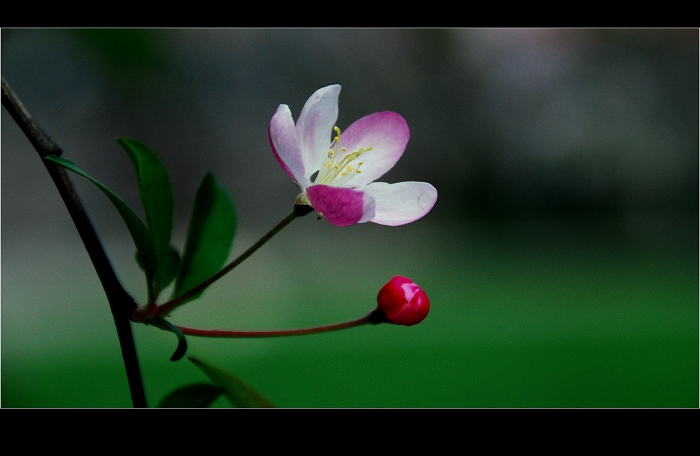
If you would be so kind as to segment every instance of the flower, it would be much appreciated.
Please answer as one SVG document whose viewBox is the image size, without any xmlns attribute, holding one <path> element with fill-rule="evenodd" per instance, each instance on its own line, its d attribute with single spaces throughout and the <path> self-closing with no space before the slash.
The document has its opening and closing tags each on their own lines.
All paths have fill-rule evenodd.
<svg viewBox="0 0 700 456">
<path fill-rule="evenodd" d="M 432 185 L 422 182 L 404 182 L 393 184 L 374 181 L 393 167 L 403 153 L 409 138 L 409 130 L 405 119 L 395 112 L 387 111 L 372 114 L 355 121 L 343 133 L 336 125 L 340 85 L 331 85 L 318 90 L 307 100 L 295 125 L 289 107 L 282 103 L 272 117 L 269 128 L 270 142 L 276 159 L 302 191 L 295 203 L 309 205 L 333 225 L 344 226 L 370 221 L 378 224 L 394 226 L 410 223 L 422 217 L 431 210 L 437 200 L 437 191 Z M 336 135 L 331 142 L 333 130 Z"/>
<path fill-rule="evenodd" d="M 417 324 L 424 320 L 429 312 L 430 304 L 427 294 L 416 284 L 411 279 L 400 276 L 395 276 L 380 290 L 377 297 L 378 309 L 385 313 L 389 322 L 395 324 L 409 326 Z"/>
</svg>

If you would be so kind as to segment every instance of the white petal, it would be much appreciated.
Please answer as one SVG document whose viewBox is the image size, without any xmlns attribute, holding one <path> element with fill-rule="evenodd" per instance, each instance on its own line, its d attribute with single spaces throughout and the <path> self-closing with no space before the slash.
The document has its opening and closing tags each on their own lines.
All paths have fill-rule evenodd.
<svg viewBox="0 0 700 456">
<path fill-rule="evenodd" d="M 297 121 L 296 128 L 301 149 L 301 154 L 305 169 L 305 176 L 308 180 L 313 173 L 319 170 L 327 154 L 336 120 L 338 116 L 338 99 L 341 87 L 340 85 L 332 85 L 317 90 L 306 102 Z"/>
<path fill-rule="evenodd" d="M 304 189 L 311 183 L 305 177 L 305 170 L 299 146 L 299 142 L 294 123 L 288 105 L 280 105 L 270 121 L 269 130 L 269 137 L 275 157 L 292 179 Z"/>
<path fill-rule="evenodd" d="M 421 218 L 431 210 L 437 199 L 437 191 L 431 184 L 422 182 L 404 182 L 393 184 L 377 182 L 356 189 L 373 197 L 375 201 L 375 216 L 371 221 L 382 225 L 395 226 L 406 224 Z"/>
</svg>

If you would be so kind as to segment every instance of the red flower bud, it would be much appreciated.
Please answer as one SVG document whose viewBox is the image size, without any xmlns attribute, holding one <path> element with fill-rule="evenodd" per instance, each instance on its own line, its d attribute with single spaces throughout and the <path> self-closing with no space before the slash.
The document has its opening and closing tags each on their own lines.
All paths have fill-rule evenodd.
<svg viewBox="0 0 700 456">
<path fill-rule="evenodd" d="M 427 294 L 417 285 L 411 279 L 400 276 L 394 276 L 379 292 L 377 298 L 378 308 L 386 314 L 388 322 L 400 325 L 411 326 L 419 323 L 426 318 L 430 307 L 430 303 Z"/>
</svg>

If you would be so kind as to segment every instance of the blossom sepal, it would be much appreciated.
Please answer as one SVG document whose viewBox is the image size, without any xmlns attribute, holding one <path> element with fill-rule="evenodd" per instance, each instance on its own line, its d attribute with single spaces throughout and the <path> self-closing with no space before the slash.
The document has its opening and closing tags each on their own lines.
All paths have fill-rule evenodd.
<svg viewBox="0 0 700 456">
<path fill-rule="evenodd" d="M 430 305 L 429 299 L 426 293 L 416 284 L 411 279 L 400 276 L 395 276 L 380 290 L 377 297 L 378 309 L 386 315 L 386 321 L 393 324 L 411 326 L 419 323 L 425 319 L 429 313 Z"/>
</svg>

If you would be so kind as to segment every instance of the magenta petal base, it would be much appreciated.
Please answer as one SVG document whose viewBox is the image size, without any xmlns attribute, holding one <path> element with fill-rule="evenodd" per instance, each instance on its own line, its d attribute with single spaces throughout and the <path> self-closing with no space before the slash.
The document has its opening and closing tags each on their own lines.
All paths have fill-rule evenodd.
<svg viewBox="0 0 700 456">
<path fill-rule="evenodd" d="M 365 210 L 364 197 L 362 192 L 344 188 L 334 187 L 323 185 L 313 185 L 307 188 L 307 195 L 315 211 L 323 214 L 326 219 L 332 224 L 338 226 L 348 226 L 362 221 Z"/>
</svg>

